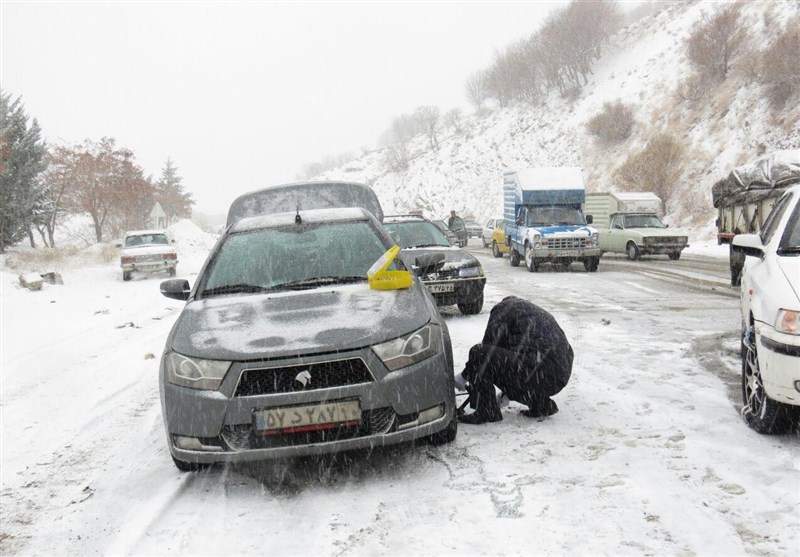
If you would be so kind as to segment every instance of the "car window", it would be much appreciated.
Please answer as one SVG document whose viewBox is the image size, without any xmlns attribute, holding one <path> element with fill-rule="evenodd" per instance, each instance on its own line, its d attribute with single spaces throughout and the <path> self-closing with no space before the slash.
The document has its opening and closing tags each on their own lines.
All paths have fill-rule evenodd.
<svg viewBox="0 0 800 557">
<path fill-rule="evenodd" d="M 139 235 L 135 235 L 126 237 L 125 242 L 125 247 L 129 247 L 149 245 L 168 245 L 169 242 L 165 234 L 143 234 Z"/>
<path fill-rule="evenodd" d="M 368 269 L 385 251 L 388 247 L 370 224 L 366 222 L 346 222 L 342 223 L 305 224 L 235 233 L 227 236 L 215 255 L 212 265 L 201 280 L 201 292 L 237 285 L 246 285 L 268 289 L 325 277 L 341 278 L 350 277 L 366 277 Z"/>
<path fill-rule="evenodd" d="M 625 228 L 665 228 L 665 226 L 655 215 L 625 215 Z"/>
<path fill-rule="evenodd" d="M 436 246 L 449 247 L 451 244 L 440 230 L 434 224 L 424 221 L 407 221 L 409 222 L 385 223 L 385 227 L 393 238 L 401 248 L 406 248 L 431 247 Z"/>
<path fill-rule="evenodd" d="M 622 223 L 622 217 L 618 216 L 614 217 L 611 224 L 611 228 L 617 228 L 621 229 L 623 228 Z"/>
<path fill-rule="evenodd" d="M 760 236 L 763 245 L 767 245 L 771 239 L 791 199 L 791 194 L 785 194 L 770 212 L 761 230 Z"/>
</svg>

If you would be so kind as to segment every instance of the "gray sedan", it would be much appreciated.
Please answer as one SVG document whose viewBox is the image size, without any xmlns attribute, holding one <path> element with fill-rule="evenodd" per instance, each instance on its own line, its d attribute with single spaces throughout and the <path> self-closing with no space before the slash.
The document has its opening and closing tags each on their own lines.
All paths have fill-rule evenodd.
<svg viewBox="0 0 800 557">
<path fill-rule="evenodd" d="M 191 471 L 205 463 L 252 460 L 317 454 L 387 445 L 423 438 L 447 443 L 456 437 L 452 350 L 448 330 L 425 286 L 416 277 L 408 289 L 371 290 L 366 272 L 393 244 L 380 223 L 367 211 L 355 208 L 307 211 L 241 219 L 226 231 L 209 257 L 191 290 L 187 281 L 176 279 L 162 283 L 163 295 L 188 301 L 168 337 L 160 368 L 161 401 L 170 452 L 178 469 Z M 391 265 L 399 271 L 406 268 L 399 259 Z"/>
</svg>

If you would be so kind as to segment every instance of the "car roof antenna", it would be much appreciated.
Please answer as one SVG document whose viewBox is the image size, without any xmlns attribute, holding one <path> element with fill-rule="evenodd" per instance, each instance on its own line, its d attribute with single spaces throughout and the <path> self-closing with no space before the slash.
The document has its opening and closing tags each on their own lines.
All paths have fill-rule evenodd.
<svg viewBox="0 0 800 557">
<path fill-rule="evenodd" d="M 295 223 L 298 224 L 302 224 L 302 220 L 299 211 L 299 202 L 297 205 L 295 220 Z"/>
</svg>

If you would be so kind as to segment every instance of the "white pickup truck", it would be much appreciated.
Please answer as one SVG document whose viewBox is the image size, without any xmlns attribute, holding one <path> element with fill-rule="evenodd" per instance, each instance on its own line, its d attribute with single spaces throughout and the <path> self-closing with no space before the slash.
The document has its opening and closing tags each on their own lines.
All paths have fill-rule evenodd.
<svg viewBox="0 0 800 557">
<path fill-rule="evenodd" d="M 686 232 L 669 228 L 658 217 L 662 204 L 661 199 L 651 192 L 597 192 L 586 194 L 585 213 L 593 217 L 593 225 L 598 231 L 601 254 L 609 252 L 625 253 L 632 260 L 637 260 L 642 255 L 666 254 L 671 260 L 679 260 L 682 250 L 688 247 L 688 236 Z"/>
</svg>

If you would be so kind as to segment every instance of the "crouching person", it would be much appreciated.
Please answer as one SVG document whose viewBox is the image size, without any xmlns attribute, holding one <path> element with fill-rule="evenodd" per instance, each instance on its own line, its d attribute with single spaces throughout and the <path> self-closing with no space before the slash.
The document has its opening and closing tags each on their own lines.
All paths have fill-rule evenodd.
<svg viewBox="0 0 800 557">
<path fill-rule="evenodd" d="M 564 333 L 552 315 L 543 309 L 525 300 L 510 295 L 492 308 L 483 341 L 470 349 L 469 358 L 464 369 L 456 378 L 456 386 L 469 390 L 474 413 L 459 416 L 460 421 L 470 424 L 478 424 L 502 420 L 499 397 L 495 395 L 495 387 L 499 388 L 505 397 L 528 407 L 521 412 L 528 417 L 542 417 L 552 415 L 558 411 L 557 405 L 550 397 L 561 391 L 570 379 L 574 353 Z"/>
</svg>

